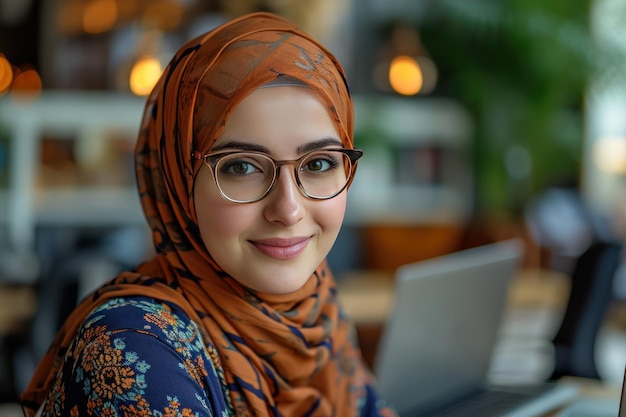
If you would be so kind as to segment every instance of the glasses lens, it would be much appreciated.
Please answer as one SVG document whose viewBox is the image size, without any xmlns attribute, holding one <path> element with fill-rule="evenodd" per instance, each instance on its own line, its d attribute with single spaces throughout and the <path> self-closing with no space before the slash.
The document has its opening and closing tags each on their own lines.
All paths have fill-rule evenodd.
<svg viewBox="0 0 626 417">
<path fill-rule="evenodd" d="M 338 151 L 329 150 L 316 152 L 308 155 L 301 163 L 298 170 L 298 178 L 303 189 L 308 196 L 315 198 L 326 198 L 331 197 L 342 191 L 348 181 L 351 168 L 351 162 L 348 156 L 342 152 Z"/>
<path fill-rule="evenodd" d="M 259 198 L 268 190 L 272 183 L 275 170 L 271 159 L 261 154 L 251 154 L 237 153 L 222 157 L 216 165 L 215 170 L 217 183 L 223 194 L 232 200 L 241 202 L 252 201 Z"/>
</svg>

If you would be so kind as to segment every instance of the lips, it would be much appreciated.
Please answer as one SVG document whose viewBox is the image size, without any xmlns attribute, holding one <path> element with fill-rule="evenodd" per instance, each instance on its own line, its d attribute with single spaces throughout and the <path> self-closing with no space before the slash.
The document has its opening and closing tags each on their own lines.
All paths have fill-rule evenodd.
<svg viewBox="0 0 626 417">
<path fill-rule="evenodd" d="M 294 258 L 301 254 L 306 249 L 311 238 L 307 236 L 308 237 L 297 237 L 285 239 L 280 238 L 266 239 L 250 241 L 260 252 L 269 257 L 279 260 L 286 260 Z"/>
</svg>

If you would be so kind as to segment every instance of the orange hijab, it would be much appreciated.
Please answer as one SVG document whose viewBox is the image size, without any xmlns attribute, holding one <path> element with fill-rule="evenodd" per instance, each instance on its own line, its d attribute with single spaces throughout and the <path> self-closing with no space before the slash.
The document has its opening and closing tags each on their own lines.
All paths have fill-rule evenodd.
<svg viewBox="0 0 626 417">
<path fill-rule="evenodd" d="M 220 269 L 204 246 L 198 230 L 193 201 L 193 183 L 202 162 L 191 158 L 193 151 L 208 152 L 234 107 L 253 90 L 283 76 L 292 77 L 308 85 L 325 103 L 345 146 L 353 147 L 353 106 L 342 68 L 333 56 L 318 42 L 286 20 L 268 13 L 254 13 L 231 21 L 186 43 L 175 55 L 148 99 L 136 148 L 136 170 L 141 202 L 152 232 L 157 255 L 134 271 L 121 274 L 98 290 L 79 305 L 58 333 L 51 348 L 42 360 L 22 397 L 26 415 L 31 415 L 46 398 L 68 347 L 85 317 L 98 305 L 110 298 L 141 295 L 178 304 L 201 328 L 205 342 L 214 346 L 218 353 L 215 366 L 223 368 L 229 391 L 229 399 L 237 415 L 270 415 L 353 416 L 371 381 L 356 346 L 352 327 L 337 304 L 334 279 L 324 262 L 299 291 L 284 295 L 271 295 L 248 290 Z"/>
</svg>

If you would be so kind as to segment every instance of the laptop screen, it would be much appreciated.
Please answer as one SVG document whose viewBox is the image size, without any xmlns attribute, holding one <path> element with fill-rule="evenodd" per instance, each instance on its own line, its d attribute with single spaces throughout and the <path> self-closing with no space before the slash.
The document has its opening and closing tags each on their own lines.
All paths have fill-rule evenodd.
<svg viewBox="0 0 626 417">
<path fill-rule="evenodd" d="M 509 285 L 519 266 L 524 247 L 521 241 L 511 240 L 478 247 L 403 266 L 397 270 L 393 311 L 382 334 L 374 368 L 380 394 L 393 404 L 400 413 L 417 410 L 422 411 L 433 409 L 484 388 L 487 382 L 487 373 L 501 322 Z"/>
</svg>

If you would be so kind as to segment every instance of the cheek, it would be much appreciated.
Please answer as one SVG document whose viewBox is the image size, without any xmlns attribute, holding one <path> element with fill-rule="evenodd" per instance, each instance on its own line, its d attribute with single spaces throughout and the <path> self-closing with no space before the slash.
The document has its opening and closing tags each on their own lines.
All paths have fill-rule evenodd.
<svg viewBox="0 0 626 417">
<path fill-rule="evenodd" d="M 226 238 L 236 233 L 241 226 L 243 216 L 238 210 L 244 207 L 234 206 L 221 197 L 207 169 L 199 172 L 194 189 L 194 203 L 197 221 L 201 237 L 208 251 L 212 254 L 216 246 Z"/>
<path fill-rule="evenodd" d="M 204 196 L 196 200 L 196 211 L 199 229 L 203 241 L 209 253 L 215 255 L 215 250 L 223 246 L 227 242 L 238 237 L 241 231 L 246 229 L 247 225 L 245 221 L 250 216 L 245 213 L 247 207 L 243 205 L 237 206 L 227 202 L 219 196 Z"/>
<path fill-rule="evenodd" d="M 337 235 L 342 225 L 346 209 L 347 200 L 347 196 L 346 192 L 344 192 L 332 199 L 321 202 L 315 202 L 317 206 L 315 211 L 316 215 L 316 220 L 326 232 Z"/>
</svg>

